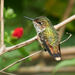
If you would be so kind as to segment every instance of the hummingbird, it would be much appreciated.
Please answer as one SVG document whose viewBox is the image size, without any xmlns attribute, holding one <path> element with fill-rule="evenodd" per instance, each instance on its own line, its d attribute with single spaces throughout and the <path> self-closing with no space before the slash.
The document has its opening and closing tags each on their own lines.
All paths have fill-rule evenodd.
<svg viewBox="0 0 75 75">
<path fill-rule="evenodd" d="M 30 18 L 25 16 L 25 18 L 29 18 L 28 19 L 32 20 L 32 21 L 34 25 L 34 27 L 37 33 L 38 39 L 39 42 L 42 48 L 46 51 L 48 51 L 49 54 L 53 57 L 54 57 L 55 60 L 60 61 L 61 60 L 61 56 L 60 45 L 59 37 L 57 32 L 51 22 L 47 17 L 43 16 L 37 17 L 34 19 Z"/>
</svg>

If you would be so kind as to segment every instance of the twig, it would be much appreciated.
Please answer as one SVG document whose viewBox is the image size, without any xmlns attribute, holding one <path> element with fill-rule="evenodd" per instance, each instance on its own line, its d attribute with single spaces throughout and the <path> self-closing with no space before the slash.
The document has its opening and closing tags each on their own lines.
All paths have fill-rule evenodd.
<svg viewBox="0 0 75 75">
<path fill-rule="evenodd" d="M 4 4 L 4 0 L 1 0 L 1 36 L 0 43 L 1 41 L 0 46 L 0 53 L 2 53 L 5 47 L 4 42 L 4 21 L 3 14 Z"/>
<path fill-rule="evenodd" d="M 20 48 L 29 44 L 36 40 L 37 40 L 37 36 L 34 37 L 26 41 L 16 45 L 10 47 L 6 47 L 6 49 L 1 53 L 0 54 L 1 55 L 5 53 L 6 52 L 14 50 Z"/>
<path fill-rule="evenodd" d="M 61 44 L 65 42 L 71 38 L 72 34 L 67 32 L 66 34 L 69 34 L 69 37 L 59 43 Z"/>
<path fill-rule="evenodd" d="M 68 18 L 60 23 L 54 26 L 56 30 L 60 29 L 62 27 L 66 24 L 74 20 L 75 20 L 75 15 L 71 16 L 70 18 Z"/>
<path fill-rule="evenodd" d="M 14 65 L 28 58 L 41 52 L 43 51 L 39 51 L 37 52 L 36 52 L 28 56 L 16 61 L 16 62 L 13 63 L 9 65 L 1 70 L 0 71 L 0 72 L 5 70 Z"/>
<path fill-rule="evenodd" d="M 15 74 L 2 71 L 0 71 L 2 73 L 8 75 L 17 75 Z"/>
<path fill-rule="evenodd" d="M 1 0 L 1 41 L 0 39 L 1 43 L 1 48 L 4 44 L 4 21 L 3 14 L 4 4 L 4 0 Z"/>
</svg>

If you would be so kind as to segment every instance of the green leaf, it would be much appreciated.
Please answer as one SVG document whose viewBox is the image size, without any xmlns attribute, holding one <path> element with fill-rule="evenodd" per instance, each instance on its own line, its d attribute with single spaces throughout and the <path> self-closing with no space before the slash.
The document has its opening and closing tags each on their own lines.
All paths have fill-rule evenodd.
<svg viewBox="0 0 75 75">
<path fill-rule="evenodd" d="M 5 13 L 5 18 L 9 19 L 17 17 L 16 16 L 16 14 L 15 14 L 13 9 L 9 8 L 8 8 Z"/>
<path fill-rule="evenodd" d="M 70 66 L 75 65 L 75 59 L 70 59 L 72 60 L 66 60 L 62 61 L 57 65 L 53 71 L 53 73 L 57 72 L 59 69 L 66 66 Z"/>
</svg>

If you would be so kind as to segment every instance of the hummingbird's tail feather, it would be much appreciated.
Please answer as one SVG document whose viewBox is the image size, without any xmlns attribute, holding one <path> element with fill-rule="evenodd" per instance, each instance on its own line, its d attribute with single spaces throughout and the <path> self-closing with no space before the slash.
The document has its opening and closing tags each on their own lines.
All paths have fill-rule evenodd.
<svg viewBox="0 0 75 75">
<path fill-rule="evenodd" d="M 53 50 L 53 47 L 49 44 L 50 43 L 46 41 L 46 42 L 43 40 L 42 39 L 43 44 L 48 52 L 49 52 L 50 55 L 53 56 L 56 61 L 60 61 L 61 60 L 61 56 L 60 47 L 59 45 L 58 48 L 55 50 L 57 51 Z"/>
<path fill-rule="evenodd" d="M 55 57 L 55 60 L 60 61 L 61 59 L 61 57 Z"/>
<path fill-rule="evenodd" d="M 55 47 L 53 51 L 54 51 L 53 55 L 55 59 L 55 60 L 60 61 L 61 60 L 61 56 L 60 45 L 59 45 Z"/>
<path fill-rule="evenodd" d="M 53 51 L 53 56 L 56 61 L 60 61 L 61 59 L 61 57 L 60 46 L 58 46 L 54 48 L 53 46 L 53 50 L 52 50 L 51 46 L 50 48 L 52 52 Z"/>
</svg>

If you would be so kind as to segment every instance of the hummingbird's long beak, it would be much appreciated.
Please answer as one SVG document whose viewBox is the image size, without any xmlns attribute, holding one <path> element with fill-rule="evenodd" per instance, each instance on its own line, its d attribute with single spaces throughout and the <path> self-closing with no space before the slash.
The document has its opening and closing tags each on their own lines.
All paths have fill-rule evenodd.
<svg viewBox="0 0 75 75">
<path fill-rule="evenodd" d="M 35 19 L 31 18 L 30 18 L 26 16 L 23 16 L 26 18 L 32 21 Z"/>
</svg>

